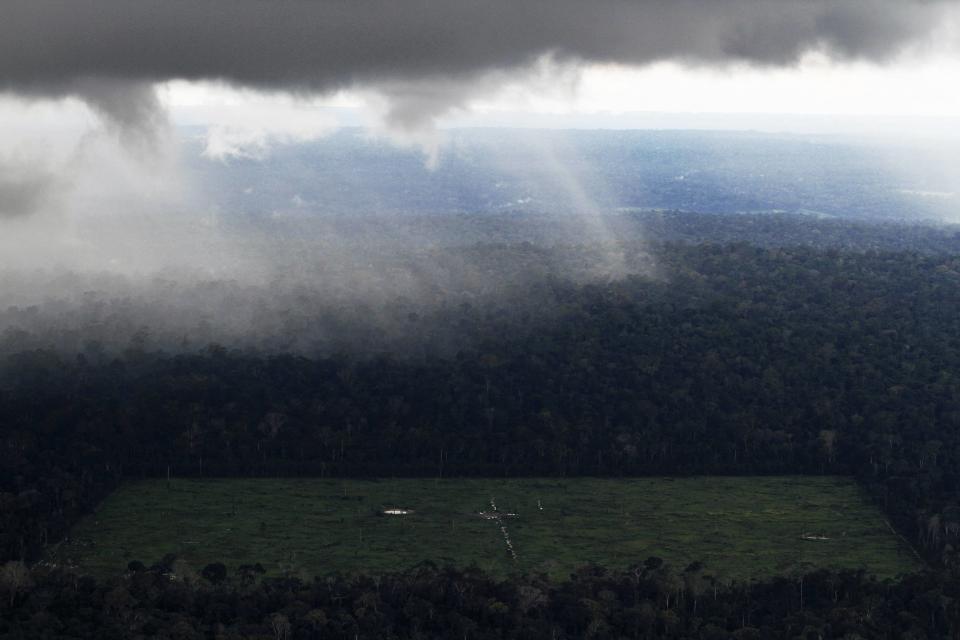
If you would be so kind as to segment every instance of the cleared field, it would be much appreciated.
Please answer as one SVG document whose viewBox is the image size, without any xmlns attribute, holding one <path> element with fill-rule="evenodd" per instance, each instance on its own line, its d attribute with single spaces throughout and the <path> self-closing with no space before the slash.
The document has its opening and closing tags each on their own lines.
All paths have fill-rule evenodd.
<svg viewBox="0 0 960 640">
<path fill-rule="evenodd" d="M 78 565 L 97 574 L 121 572 L 132 559 L 150 564 L 173 552 L 199 570 L 208 562 L 221 561 L 232 571 L 240 564 L 261 562 L 270 574 L 292 571 L 311 576 L 334 572 L 376 572 L 402 570 L 425 560 L 460 566 L 476 565 L 497 575 L 540 570 L 558 578 L 589 562 L 620 569 L 657 555 L 680 569 L 699 559 L 708 572 L 726 579 L 758 577 L 820 567 L 863 568 L 884 578 L 917 569 L 915 557 L 889 530 L 880 512 L 864 500 L 857 486 L 849 479 L 829 477 L 703 477 L 677 479 L 516 479 L 388 480 L 244 479 L 144 481 L 124 486 L 75 528 L 70 540 L 51 551 L 51 561 Z M 387 510 L 406 510 L 410 513 L 390 515 Z M 507 548 L 504 529 L 516 557 Z"/>
</svg>

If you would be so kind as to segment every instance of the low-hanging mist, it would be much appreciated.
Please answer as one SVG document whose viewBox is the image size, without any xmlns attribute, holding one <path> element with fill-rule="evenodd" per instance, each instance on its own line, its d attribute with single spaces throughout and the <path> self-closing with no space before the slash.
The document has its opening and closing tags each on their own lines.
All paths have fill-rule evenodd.
<svg viewBox="0 0 960 640">
<path fill-rule="evenodd" d="M 403 183 L 389 185 L 378 202 L 364 185 L 327 185 L 310 194 L 287 196 L 271 191 L 276 168 L 269 156 L 212 159 L 204 152 L 205 137 L 170 137 L 145 157 L 109 129 L 86 133 L 47 172 L 47 189 L 38 189 L 37 211 L 0 219 L 0 352 L 52 347 L 61 351 L 117 353 L 131 347 L 189 352 L 215 342 L 233 348 L 312 355 L 340 351 L 352 353 L 450 354 L 469 342 L 468 318 L 505 309 L 525 323 L 547 319 L 554 304 L 544 282 L 601 282 L 650 271 L 649 261 L 638 254 L 628 266 L 621 241 L 610 234 L 602 215 L 602 185 L 572 157 L 563 157 L 562 146 L 531 137 L 533 175 L 506 161 L 498 171 L 514 177 L 540 204 L 567 200 L 569 204 L 533 226 L 518 218 L 488 218 L 500 208 L 475 204 L 469 213 L 426 191 L 422 205 L 404 214 L 387 205 Z M 355 139 L 396 169 L 404 166 L 428 184 L 447 179 L 426 167 L 421 153 L 363 136 Z M 310 169 L 329 165 L 315 158 L 300 173 L 282 168 L 287 189 L 311 180 Z M 342 168 L 364 172 L 365 159 L 336 159 Z M 476 148 L 451 145 L 445 153 L 461 154 L 468 163 Z M 287 152 L 310 152 L 310 145 L 290 145 Z M 275 196 L 287 204 L 276 209 Z M 454 191 L 468 186 L 446 185 Z"/>
<path fill-rule="evenodd" d="M 284 251 L 287 255 L 268 264 L 250 260 L 231 277 L 173 268 L 139 276 L 107 272 L 56 270 L 0 273 L 5 306 L 0 312 L 0 354 L 38 348 L 51 348 L 68 353 L 91 352 L 114 354 L 130 348 L 183 352 L 205 348 L 211 344 L 269 353 L 289 352 L 310 355 L 345 353 L 362 356 L 383 353 L 448 356 L 473 343 L 470 326 L 502 315 L 503 324 L 524 332 L 558 314 L 562 305 L 555 288 L 600 281 L 599 270 L 606 268 L 608 247 L 601 245 L 548 249 L 531 245 L 490 245 L 467 248 L 376 249 L 341 242 L 339 250 L 309 246 L 302 241 L 280 246 L 271 241 L 256 251 Z M 633 268 L 646 271 L 652 266 L 641 247 L 634 248 Z"/>
<path fill-rule="evenodd" d="M 42 169 L 59 187 L 37 190 L 38 212 L 0 219 L 0 350 L 6 353 L 33 348 L 116 353 L 132 347 L 179 352 L 205 348 L 210 343 L 265 352 L 448 355 L 477 343 L 470 326 L 501 313 L 511 331 L 529 331 L 564 314 L 557 292 L 567 286 L 600 286 L 632 276 L 664 278 L 646 242 L 754 240 L 763 244 L 824 244 L 859 250 L 878 247 L 950 250 L 950 227 L 936 228 L 956 208 L 952 173 L 929 170 L 947 163 L 909 162 L 910 170 L 895 168 L 895 159 L 932 157 L 927 152 L 838 139 L 732 133 L 636 132 L 448 131 L 436 168 L 425 168 L 423 154 L 355 130 L 343 130 L 311 143 L 274 145 L 258 157 L 209 158 L 205 133 L 189 130 L 169 141 L 149 159 L 130 153 L 111 130 L 82 135 L 60 162 Z M 933 227 L 910 227 L 926 219 Z M 844 218 L 863 222 L 844 227 Z M 684 211 L 664 218 L 660 211 Z"/>
</svg>

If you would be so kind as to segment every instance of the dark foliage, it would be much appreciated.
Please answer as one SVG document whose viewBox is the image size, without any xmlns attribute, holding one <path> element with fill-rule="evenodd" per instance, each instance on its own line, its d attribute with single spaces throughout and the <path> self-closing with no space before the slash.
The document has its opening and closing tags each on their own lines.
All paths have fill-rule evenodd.
<svg viewBox="0 0 960 640">
<path fill-rule="evenodd" d="M 948 638 L 960 634 L 960 587 L 956 581 L 932 574 L 911 576 L 897 583 L 878 582 L 856 572 L 824 572 L 779 578 L 768 582 L 718 586 L 700 565 L 675 570 L 653 557 L 624 573 L 609 573 L 600 567 L 586 567 L 557 584 L 541 576 L 526 576 L 500 582 L 476 570 L 441 569 L 428 565 L 374 578 L 333 576 L 306 581 L 290 577 L 254 580 L 237 573 L 215 584 L 205 579 L 185 579 L 164 562 L 102 582 L 57 571 L 34 571 L 30 583 L 15 591 L 7 590 L 0 606 L 0 635 L 6 638 L 265 638 L 280 639 L 467 638 L 471 639 L 692 638 L 707 640 L 743 640 L 752 638 Z"/>
</svg>

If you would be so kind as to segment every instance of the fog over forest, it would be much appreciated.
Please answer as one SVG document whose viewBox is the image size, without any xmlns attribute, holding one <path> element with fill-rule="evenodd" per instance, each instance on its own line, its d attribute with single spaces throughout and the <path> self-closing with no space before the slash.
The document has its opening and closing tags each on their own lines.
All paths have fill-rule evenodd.
<svg viewBox="0 0 960 640">
<path fill-rule="evenodd" d="M 711 132 L 576 132 L 469 130 L 447 132 L 436 166 L 429 166 L 424 153 L 359 130 L 336 131 L 316 141 L 265 146 L 260 156 L 206 158 L 209 132 L 189 128 L 148 153 L 128 147 L 108 131 L 88 136 L 65 162 L 70 172 L 57 178 L 58 188 L 34 195 L 36 211 L 3 217 L 0 326 L 0 351 L 51 346 L 69 352 L 143 348 L 190 352 L 213 343 L 268 352 L 451 355 L 470 342 L 450 321 L 452 314 L 506 312 L 546 323 L 557 306 L 548 292 L 553 283 L 602 284 L 630 277 L 670 280 L 655 258 L 664 243 L 702 240 L 684 235 L 683 213 L 733 226 L 706 240 L 757 239 L 764 218 L 805 220 L 822 225 L 871 225 L 889 229 L 919 223 L 928 233 L 949 241 L 957 196 L 951 166 L 931 159 L 929 146 L 831 137 Z M 896 248 L 906 232 L 896 231 L 876 248 Z M 913 158 L 906 171 L 895 169 L 895 158 Z M 924 242 L 906 242 L 907 248 L 926 249 Z"/>
</svg>

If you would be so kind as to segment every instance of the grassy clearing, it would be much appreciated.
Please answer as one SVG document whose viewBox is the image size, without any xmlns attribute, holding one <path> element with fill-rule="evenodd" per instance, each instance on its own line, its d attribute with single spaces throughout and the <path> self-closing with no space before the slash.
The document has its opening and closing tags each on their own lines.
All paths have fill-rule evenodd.
<svg viewBox="0 0 960 640">
<path fill-rule="evenodd" d="M 219 560 L 232 570 L 242 563 L 261 562 L 270 574 L 291 570 L 309 576 L 335 571 L 374 572 L 401 570 L 428 559 L 438 564 L 475 565 L 501 576 L 516 571 L 544 571 L 558 578 L 589 562 L 619 569 L 658 555 L 680 569 L 695 560 L 704 561 L 708 571 L 727 579 L 767 576 L 816 567 L 863 568 L 884 578 L 917 569 L 912 554 L 889 531 L 881 514 L 864 500 L 852 480 L 827 477 L 704 477 L 676 479 L 512 479 L 393 480 L 243 479 L 150 481 L 125 485 L 76 527 L 69 542 L 50 552 L 55 562 L 74 563 L 98 574 L 119 572 L 134 558 L 148 564 L 174 552 L 197 568 Z M 517 513 L 502 519 L 517 555 L 516 562 L 509 555 L 497 520 L 483 519 L 478 512 L 489 511 L 492 497 L 500 513 Z M 383 515 L 390 508 L 413 510 L 408 515 Z"/>
</svg>

